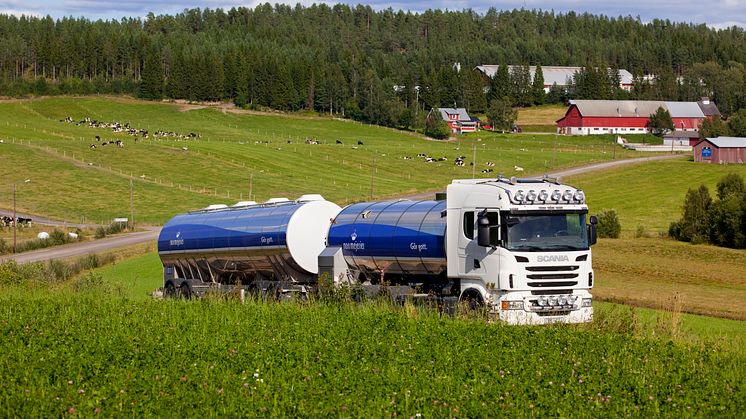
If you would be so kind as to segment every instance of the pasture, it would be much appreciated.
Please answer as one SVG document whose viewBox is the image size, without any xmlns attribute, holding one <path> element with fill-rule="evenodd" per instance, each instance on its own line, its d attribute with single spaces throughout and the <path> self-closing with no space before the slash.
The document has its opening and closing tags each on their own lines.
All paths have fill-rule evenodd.
<svg viewBox="0 0 746 419">
<path fill-rule="evenodd" d="M 12 183 L 30 179 L 18 187 L 18 206 L 25 211 L 71 221 L 100 223 L 130 214 L 130 180 L 133 180 L 134 221 L 159 224 L 174 214 L 214 203 L 233 203 L 242 199 L 264 200 L 278 195 L 293 198 L 306 193 L 318 193 L 341 204 L 373 198 L 380 199 L 421 192 L 442 190 L 452 178 L 485 177 L 540 174 L 554 169 L 636 155 L 613 145 L 613 137 L 576 138 L 547 135 L 506 135 L 484 132 L 459 137 L 454 141 L 434 141 L 415 134 L 341 120 L 300 115 L 236 113 L 223 109 L 137 101 L 124 98 L 90 97 L 0 101 L 0 206 L 10 208 Z M 69 117 L 76 122 L 89 118 L 103 122 L 118 122 L 151 132 L 146 140 L 108 129 L 64 122 Z M 200 134 L 200 139 L 152 136 L 156 130 Z M 447 160 L 426 164 L 419 154 Z M 465 167 L 453 165 L 457 156 L 465 156 Z M 101 142 L 123 141 L 123 148 Z M 307 139 L 321 142 L 316 145 L 305 144 Z M 476 150 L 476 166 L 470 167 Z"/>
<path fill-rule="evenodd" d="M 651 164 L 644 163 L 569 177 L 562 180 L 585 190 L 591 214 L 606 209 L 615 209 L 619 216 L 624 236 L 632 236 L 640 226 L 647 233 L 656 236 L 660 233 L 667 233 L 670 223 L 680 219 L 684 199 L 688 188 L 697 188 L 702 184 L 708 186 L 711 197 L 716 198 L 716 183 L 728 173 L 737 173 L 746 179 L 746 165 L 717 165 L 691 162 L 686 156 L 680 159 L 661 161 Z"/>
</svg>

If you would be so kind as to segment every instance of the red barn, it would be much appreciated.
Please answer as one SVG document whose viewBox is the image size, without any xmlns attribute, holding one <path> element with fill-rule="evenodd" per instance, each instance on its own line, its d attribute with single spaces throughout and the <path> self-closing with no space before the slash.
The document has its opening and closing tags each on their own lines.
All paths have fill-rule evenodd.
<svg viewBox="0 0 746 419">
<path fill-rule="evenodd" d="M 576 100 L 570 102 L 570 106 L 564 117 L 557 121 L 558 133 L 574 135 L 605 134 L 611 133 L 620 134 L 638 134 L 647 132 L 648 117 L 661 107 L 670 112 L 676 130 L 683 131 L 697 131 L 701 123 L 706 117 L 698 102 L 635 101 L 629 100 Z"/>
<path fill-rule="evenodd" d="M 707 138 L 701 141 L 694 146 L 694 158 L 696 162 L 705 162 L 722 164 L 727 163 L 734 163 L 743 164 L 746 160 L 746 138 L 740 137 L 718 137 L 714 138 Z"/>
</svg>

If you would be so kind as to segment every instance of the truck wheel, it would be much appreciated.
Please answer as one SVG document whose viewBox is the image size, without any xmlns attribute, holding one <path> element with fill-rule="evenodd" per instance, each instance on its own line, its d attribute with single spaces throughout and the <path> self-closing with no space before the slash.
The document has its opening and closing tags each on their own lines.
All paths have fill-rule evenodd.
<svg viewBox="0 0 746 419">
<path fill-rule="evenodd" d="M 471 314 L 475 314 L 481 311 L 484 305 L 484 302 L 481 295 L 478 291 L 474 290 L 466 290 L 461 296 L 459 300 L 459 304 L 467 313 Z"/>
<path fill-rule="evenodd" d="M 191 284 L 190 286 L 189 282 L 185 281 L 180 286 L 180 295 L 182 299 L 188 300 L 192 299 L 194 295 L 192 289 Z"/>
<path fill-rule="evenodd" d="M 169 299 L 173 299 L 177 297 L 177 291 L 175 286 L 173 282 L 171 281 L 167 281 L 164 287 L 164 298 Z"/>
</svg>

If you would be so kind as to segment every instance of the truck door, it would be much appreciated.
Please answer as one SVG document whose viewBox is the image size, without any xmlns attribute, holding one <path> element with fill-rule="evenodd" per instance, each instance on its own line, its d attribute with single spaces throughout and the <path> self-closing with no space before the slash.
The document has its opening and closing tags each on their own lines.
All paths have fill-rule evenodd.
<svg viewBox="0 0 746 419">
<path fill-rule="evenodd" d="M 459 266 L 460 275 L 466 277 L 483 278 L 487 275 L 496 277 L 499 270 L 497 253 L 492 247 L 482 247 L 477 244 L 476 227 L 478 215 L 485 209 L 469 209 L 463 211 L 461 222 L 462 231 L 460 232 L 458 244 Z M 496 208 L 486 209 L 490 224 L 494 226 L 491 230 L 490 239 L 490 243 L 495 247 L 499 246 L 499 212 Z M 494 254 L 494 257 L 487 257 Z"/>
</svg>

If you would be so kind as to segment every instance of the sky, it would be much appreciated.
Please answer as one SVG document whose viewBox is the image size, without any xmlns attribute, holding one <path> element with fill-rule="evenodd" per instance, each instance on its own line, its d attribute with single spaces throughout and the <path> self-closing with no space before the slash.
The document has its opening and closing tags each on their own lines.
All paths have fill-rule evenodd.
<svg viewBox="0 0 746 419">
<path fill-rule="evenodd" d="M 639 17 L 645 23 L 657 18 L 680 22 L 703 23 L 718 30 L 736 25 L 746 29 L 746 0 L 661 0 L 657 1 L 645 0 L 452 0 L 423 0 L 390 2 L 360 0 L 356 1 L 297 0 L 293 1 L 269 0 L 269 3 L 301 4 L 328 3 L 366 4 L 377 10 L 390 8 L 419 12 L 429 9 L 457 10 L 470 9 L 482 13 L 493 7 L 499 10 L 509 10 L 518 8 L 552 10 L 556 12 L 586 12 L 614 17 L 619 16 Z M 252 8 L 268 0 L 209 0 L 195 1 L 172 0 L 0 0 L 0 13 L 20 15 L 24 14 L 38 16 L 51 15 L 54 19 L 66 16 L 83 17 L 91 19 L 119 19 L 123 17 L 144 17 L 150 12 L 157 14 L 174 14 L 189 8 L 219 8 L 228 9 L 241 6 Z"/>
</svg>

